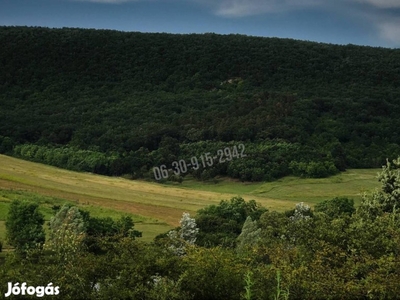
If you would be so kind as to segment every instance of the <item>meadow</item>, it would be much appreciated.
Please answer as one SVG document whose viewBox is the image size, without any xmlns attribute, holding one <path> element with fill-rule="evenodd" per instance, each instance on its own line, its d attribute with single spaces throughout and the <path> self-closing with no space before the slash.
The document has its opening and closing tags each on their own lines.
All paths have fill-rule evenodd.
<svg viewBox="0 0 400 300">
<path fill-rule="evenodd" d="M 169 182 L 163 183 L 124 179 L 120 177 L 111 177 L 70 171 L 46 165 L 26 161 L 6 156 L 0 154 L 0 240 L 5 240 L 5 227 L 4 223 L 7 215 L 9 203 L 14 199 L 24 199 L 40 203 L 40 208 L 47 221 L 52 217 L 52 205 L 61 205 L 66 202 L 72 203 L 83 209 L 87 210 L 94 216 L 102 217 L 109 216 L 115 218 L 125 214 L 131 215 L 135 223 L 135 228 L 143 232 L 143 241 L 150 241 L 157 235 L 165 232 L 178 225 L 183 212 L 188 212 L 194 215 L 198 209 L 239 195 L 246 200 L 254 199 L 270 210 L 282 211 L 293 208 L 296 203 L 303 202 L 312 206 L 320 201 L 340 196 L 352 198 L 359 204 L 363 193 L 372 191 L 380 186 L 376 176 L 380 169 L 352 169 L 328 178 L 318 179 L 305 179 L 289 176 L 273 182 L 251 183 L 224 178 L 219 178 L 212 182 L 201 182 L 188 177 L 181 184 Z"/>
</svg>

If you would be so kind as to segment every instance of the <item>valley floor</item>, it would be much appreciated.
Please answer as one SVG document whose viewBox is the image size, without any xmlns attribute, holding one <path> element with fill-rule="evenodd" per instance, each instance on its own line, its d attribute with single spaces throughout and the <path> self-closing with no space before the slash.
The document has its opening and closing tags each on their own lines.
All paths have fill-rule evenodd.
<svg viewBox="0 0 400 300">
<path fill-rule="evenodd" d="M 224 178 L 219 178 L 217 183 L 201 182 L 188 178 L 181 184 L 169 183 L 164 184 L 84 173 L 80 173 L 0 155 L 0 240 L 4 240 L 5 229 L 4 223 L 8 209 L 8 202 L 16 198 L 38 200 L 42 196 L 48 207 L 47 220 L 51 217 L 50 205 L 68 201 L 88 210 L 95 216 L 116 216 L 127 213 L 133 215 L 136 229 L 143 231 L 143 240 L 150 241 L 157 235 L 164 232 L 178 225 L 183 212 L 188 212 L 193 215 L 201 208 L 239 195 L 246 200 L 254 199 L 270 210 L 282 211 L 293 208 L 296 203 L 303 202 L 312 206 L 316 203 L 339 196 L 352 197 L 357 205 L 360 201 L 362 193 L 369 192 L 380 186 L 375 174 L 381 169 L 352 169 L 332 177 L 321 179 L 302 179 L 294 177 L 286 177 L 273 182 L 259 183 L 246 183 Z"/>
</svg>

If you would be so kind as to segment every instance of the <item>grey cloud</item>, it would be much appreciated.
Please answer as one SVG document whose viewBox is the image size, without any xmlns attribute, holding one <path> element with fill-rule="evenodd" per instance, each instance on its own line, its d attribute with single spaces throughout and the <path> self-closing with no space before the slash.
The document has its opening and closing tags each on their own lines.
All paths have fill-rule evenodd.
<svg viewBox="0 0 400 300">
<path fill-rule="evenodd" d="M 217 15 L 229 17 L 241 17 L 254 15 L 268 13 L 275 13 L 290 10 L 297 9 L 302 7 L 315 6 L 321 5 L 321 1 L 315 0 L 304 0 L 300 2 L 297 0 L 221 0 L 217 1 L 201 0 L 193 0 L 193 1 L 204 4 L 210 6 L 215 14 Z"/>
<path fill-rule="evenodd" d="M 390 42 L 400 45 L 400 20 L 393 20 L 391 21 L 385 21 L 378 24 L 378 27 L 380 31 L 382 37 Z"/>
<path fill-rule="evenodd" d="M 242 17 L 260 14 L 271 13 L 278 13 L 286 11 L 291 11 L 299 9 L 318 8 L 327 11 L 335 11 L 335 13 L 344 14 L 350 17 L 356 18 L 362 22 L 368 22 L 374 25 L 380 38 L 396 45 L 400 45 L 400 14 L 396 13 L 396 9 L 400 7 L 400 0 L 307 0 L 303 1 L 293 0 L 223 0 L 210 2 L 209 0 L 192 0 L 194 1 L 209 5 L 213 10 L 216 15 L 227 17 Z"/>
<path fill-rule="evenodd" d="M 381 8 L 400 8 L 400 0 L 356 0 L 357 2 L 370 4 L 376 7 Z"/>
<path fill-rule="evenodd" d="M 340 10 L 344 11 L 355 7 L 359 10 L 363 10 L 367 11 L 394 8 L 400 8 L 400 0 L 300 0 L 221 0 L 181 0 L 184 1 L 193 1 L 210 7 L 216 15 L 231 17 L 240 17 L 268 13 L 274 13 L 299 9 L 304 8 L 312 8 L 319 7 L 326 10 Z"/>
</svg>

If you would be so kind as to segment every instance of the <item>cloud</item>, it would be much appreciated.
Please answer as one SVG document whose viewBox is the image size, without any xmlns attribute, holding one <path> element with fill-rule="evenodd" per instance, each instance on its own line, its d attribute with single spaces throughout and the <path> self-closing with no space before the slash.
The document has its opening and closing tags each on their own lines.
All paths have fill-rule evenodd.
<svg viewBox="0 0 400 300">
<path fill-rule="evenodd" d="M 370 4 L 376 7 L 381 8 L 387 9 L 388 8 L 400 8 L 400 1 L 398 0 L 356 0 L 357 2 Z"/>
<path fill-rule="evenodd" d="M 349 10 L 355 10 L 355 9 L 367 12 L 379 13 L 386 10 L 387 14 L 389 9 L 395 9 L 400 8 L 400 0 L 300 0 L 302 1 L 296 0 L 180 0 L 183 1 L 192 1 L 200 4 L 209 6 L 216 15 L 231 17 L 240 17 L 270 13 L 277 13 L 301 9 L 314 8 L 320 8 L 329 11 L 333 10 L 345 12 Z M 141 0 L 145 2 L 149 0 Z"/>
<path fill-rule="evenodd" d="M 316 0 L 305 0 L 301 1 L 295 0 L 226 0 L 212 1 L 197 0 L 196 2 L 205 4 L 206 3 L 211 6 L 215 14 L 217 15 L 229 17 L 241 17 L 261 14 L 268 13 L 275 13 L 306 7 L 312 6 L 316 6 L 320 5 L 320 1 Z"/>
<path fill-rule="evenodd" d="M 385 21 L 378 24 L 378 27 L 380 31 L 381 37 L 388 41 L 399 45 L 400 43 L 400 20 L 395 20 L 391 21 Z"/>
<path fill-rule="evenodd" d="M 219 5 L 215 10 L 216 15 L 227 16 L 240 17 L 258 14 L 277 10 L 280 7 L 273 3 L 266 3 L 259 5 L 259 3 L 255 3 L 258 1 L 234 0 L 236 1 L 225 1 Z"/>
<path fill-rule="evenodd" d="M 91 2 L 102 3 L 117 4 L 129 2 L 148 2 L 152 1 L 157 2 L 173 2 L 171 1 L 180 2 L 194 2 L 204 6 L 208 6 L 214 14 L 222 16 L 237 17 L 249 16 L 259 14 L 275 12 L 280 12 L 298 8 L 313 5 L 313 6 L 322 4 L 320 0 L 304 0 L 300 1 L 296 0 L 70 0 L 72 1 Z M 328 2 L 334 0 L 327 0 Z"/>
<path fill-rule="evenodd" d="M 192 0 L 200 3 L 209 5 L 215 14 L 220 16 L 233 18 L 238 17 L 243 17 L 262 14 L 274 14 L 302 9 L 318 9 L 343 15 L 353 19 L 357 19 L 357 23 L 372 24 L 376 29 L 378 37 L 388 42 L 396 45 L 400 45 L 400 13 L 395 11 L 400 7 L 400 0 L 306 0 L 302 1 L 296 0 L 205 0 Z"/>
<path fill-rule="evenodd" d="M 239 17 L 260 14 L 270 12 L 274 12 L 281 11 L 284 7 L 274 0 L 270 1 L 246 0 L 229 0 L 227 1 L 223 1 L 217 6 L 215 11 L 217 15 L 226 16 Z"/>
<path fill-rule="evenodd" d="M 355 16 L 361 20 L 366 24 L 370 24 L 376 29 L 375 33 L 377 37 L 391 45 L 396 47 L 400 47 L 400 11 L 396 6 L 400 7 L 400 2 L 388 0 L 354 0 L 360 2 L 367 2 L 371 4 L 366 7 L 365 4 L 361 5 L 358 11 L 353 11 L 351 15 Z M 389 5 L 394 5 L 390 10 Z"/>
</svg>

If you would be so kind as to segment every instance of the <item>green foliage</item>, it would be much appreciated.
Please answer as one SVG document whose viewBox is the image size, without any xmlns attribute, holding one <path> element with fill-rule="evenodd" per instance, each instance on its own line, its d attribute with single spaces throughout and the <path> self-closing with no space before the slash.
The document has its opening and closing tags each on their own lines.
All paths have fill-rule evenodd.
<svg viewBox="0 0 400 300">
<path fill-rule="evenodd" d="M 244 277 L 245 283 L 245 292 L 243 296 L 244 299 L 247 300 L 251 300 L 252 298 L 252 287 L 254 284 L 253 280 L 252 279 L 252 273 L 253 272 L 249 271 L 245 274 L 245 279 Z"/>
<path fill-rule="evenodd" d="M 294 175 L 301 177 L 318 178 L 328 177 L 328 176 L 337 174 L 338 172 L 333 162 L 329 161 L 322 162 L 318 162 L 312 161 L 308 163 L 292 161 L 289 165 L 289 167 L 292 171 Z"/>
<path fill-rule="evenodd" d="M 105 238 L 116 241 L 122 238 L 129 238 L 133 240 L 138 237 L 142 237 L 142 233 L 134 229 L 134 224 L 132 218 L 129 216 L 121 216 L 121 218 L 115 221 L 111 217 L 107 217 L 103 218 L 90 216 L 89 212 L 80 210 L 81 216 L 82 214 L 86 235 L 84 241 L 89 250 L 94 253 L 103 253 L 100 242 L 101 238 Z"/>
<path fill-rule="evenodd" d="M 283 240 L 284 237 L 288 235 L 289 218 L 283 213 L 281 213 L 274 211 L 266 212 L 261 216 L 260 221 L 260 227 L 262 230 L 261 234 L 262 238 L 262 244 L 269 247 L 276 244 L 280 244 Z"/>
<path fill-rule="evenodd" d="M 77 207 L 64 204 L 61 208 L 49 222 L 50 233 L 48 242 L 46 244 L 46 249 L 52 250 L 58 255 L 58 259 L 63 262 L 71 260 L 71 256 L 79 254 L 83 247 L 83 243 L 85 236 L 85 228 L 83 219 Z"/>
<path fill-rule="evenodd" d="M 162 300 L 186 300 L 193 299 L 188 293 L 182 292 L 181 281 L 175 281 L 167 277 L 162 277 L 156 275 L 152 277 L 154 287 L 148 291 L 147 299 Z"/>
<path fill-rule="evenodd" d="M 276 295 L 274 295 L 274 300 L 276 300 L 285 299 L 285 300 L 289 299 L 289 294 L 290 294 L 288 290 L 284 291 L 281 290 L 281 285 L 280 287 L 281 281 L 281 277 L 279 269 L 277 272 L 277 280 Z"/>
<path fill-rule="evenodd" d="M 338 218 L 343 215 L 348 215 L 350 216 L 355 212 L 354 201 L 355 200 L 343 197 L 335 197 L 334 199 L 328 200 L 323 201 L 317 204 L 316 204 L 314 208 L 315 212 L 322 212 L 324 213 L 331 218 Z"/>
<path fill-rule="evenodd" d="M 53 239 L 53 235 L 58 231 L 62 231 L 64 229 L 70 229 L 74 233 L 78 235 L 83 233 L 85 231 L 83 218 L 80 213 L 77 207 L 66 204 L 64 204 L 50 221 L 49 223 L 50 233 L 50 239 Z"/>
<path fill-rule="evenodd" d="M 9 137 L 4 137 L 0 135 L 0 154 L 11 154 L 14 146 L 14 141 Z"/>
<path fill-rule="evenodd" d="M 42 214 L 38 210 L 38 204 L 24 201 L 14 200 L 10 205 L 9 210 L 5 224 L 7 232 L 6 233 L 7 242 L 14 247 L 20 252 L 25 252 L 29 249 L 39 246 L 45 242 L 45 234 L 43 229 L 44 219 Z"/>
<path fill-rule="evenodd" d="M 55 147 L 43 146 L 28 144 L 14 146 L 13 154 L 17 156 L 26 159 L 39 162 L 76 171 L 84 171 L 102 174 L 119 175 L 129 171 L 127 170 L 116 166 L 116 162 L 119 157 L 115 154 L 111 154 L 107 155 L 98 151 L 87 150 L 83 150 L 73 147 Z"/>
<path fill-rule="evenodd" d="M 374 218 L 384 213 L 393 213 L 397 212 L 400 207 L 400 156 L 391 163 L 387 160 L 386 166 L 382 166 L 382 172 L 378 173 L 378 179 L 382 184 L 380 191 L 376 191 L 370 195 L 363 194 L 363 196 L 361 205 L 358 210 L 360 214 L 368 218 Z"/>
<path fill-rule="evenodd" d="M 237 238 L 240 234 L 243 226 L 248 216 L 255 220 L 259 220 L 260 216 L 267 210 L 253 200 L 246 202 L 242 197 L 234 197 L 228 201 L 226 200 L 222 200 L 219 205 L 212 205 L 198 211 L 196 218 L 196 222 L 199 228 L 199 233 L 197 241 L 197 245 L 210 246 L 222 245 L 228 247 L 235 247 Z"/>
<path fill-rule="evenodd" d="M 257 225 L 257 221 L 252 221 L 251 217 L 249 216 L 248 216 L 245 221 L 241 232 L 237 239 L 238 243 L 236 249 L 238 253 L 242 253 L 246 250 L 251 248 L 257 243 L 260 238 L 261 234 L 261 230 Z"/>
<path fill-rule="evenodd" d="M 208 300 L 226 299 L 239 300 L 241 295 L 244 290 L 244 284 L 243 279 L 246 272 L 246 268 L 241 261 L 237 259 L 233 251 L 218 247 L 208 249 L 199 247 L 189 249 L 188 253 L 184 258 L 185 269 L 180 278 L 183 289 L 192 294 L 194 299 L 210 299 Z"/>
<path fill-rule="evenodd" d="M 103 299 L 111 299 L 117 297 L 123 299 L 190 299 L 188 291 L 183 289 L 179 275 L 182 271 L 182 259 L 160 247 L 148 244 L 143 244 L 129 238 L 124 238 L 117 241 L 112 241 L 102 240 L 102 247 L 106 249 L 105 254 L 100 256 L 96 256 L 95 265 L 102 270 L 96 273 L 92 283 L 99 283 L 99 290 L 94 296 Z"/>
</svg>

